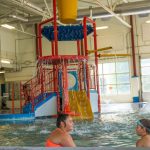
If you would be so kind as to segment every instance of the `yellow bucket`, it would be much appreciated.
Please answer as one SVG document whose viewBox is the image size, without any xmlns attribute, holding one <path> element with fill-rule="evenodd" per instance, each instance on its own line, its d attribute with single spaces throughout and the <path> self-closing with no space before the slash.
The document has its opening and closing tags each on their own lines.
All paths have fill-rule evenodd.
<svg viewBox="0 0 150 150">
<path fill-rule="evenodd" d="M 77 10 L 78 0 L 57 0 L 58 15 L 59 17 L 60 22 L 67 24 L 71 24 L 76 22 L 77 14 Z"/>
</svg>

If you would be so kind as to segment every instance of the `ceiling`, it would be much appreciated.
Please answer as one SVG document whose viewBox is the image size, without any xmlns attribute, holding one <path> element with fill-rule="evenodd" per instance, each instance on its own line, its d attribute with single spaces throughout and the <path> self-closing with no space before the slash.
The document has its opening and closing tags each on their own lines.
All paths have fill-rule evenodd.
<svg viewBox="0 0 150 150">
<path fill-rule="evenodd" d="M 27 34 L 35 36 L 34 29 L 35 31 L 35 24 L 36 24 L 52 16 L 52 1 L 54 0 L 0 0 L 0 25 L 5 24 L 7 24 L 11 25 L 15 27 L 17 31 Z M 99 0 L 100 4 L 101 3 L 112 11 L 118 14 L 126 13 L 130 13 L 132 12 L 134 13 L 142 11 L 149 10 L 150 12 L 150 0 Z M 106 17 L 109 13 L 100 5 L 94 2 L 98 1 L 96 0 L 78 0 L 78 18 L 82 18 L 84 16 L 90 16 L 92 12 L 92 17 L 101 18 Z M 33 31 L 28 32 L 30 31 L 27 29 L 33 29 Z"/>
<path fill-rule="evenodd" d="M 23 30 L 26 28 L 33 26 L 41 21 L 51 17 L 52 15 L 52 0 L 0 0 L 0 25 L 5 24 L 9 24 L 14 26 L 19 30 Z M 121 13 L 122 9 L 126 8 L 125 12 L 126 11 L 132 10 L 137 7 L 136 6 L 137 4 L 138 8 L 137 9 L 138 11 L 143 8 L 145 9 L 146 8 L 150 10 L 150 0 L 98 0 L 108 8 L 109 8 L 113 11 Z M 106 10 L 103 9 L 100 5 L 96 4 L 95 5 L 96 0 L 79 0 L 78 3 L 78 18 L 85 16 L 90 16 L 90 10 L 92 10 L 93 16 L 98 16 L 98 17 L 102 15 L 109 14 Z"/>
</svg>

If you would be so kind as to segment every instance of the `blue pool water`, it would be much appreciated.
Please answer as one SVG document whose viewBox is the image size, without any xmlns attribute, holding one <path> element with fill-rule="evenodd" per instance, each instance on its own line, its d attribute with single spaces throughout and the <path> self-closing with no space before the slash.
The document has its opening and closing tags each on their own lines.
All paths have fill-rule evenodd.
<svg viewBox="0 0 150 150">
<path fill-rule="evenodd" d="M 73 132 L 71 133 L 75 142 L 77 146 L 84 147 L 99 147 L 103 146 L 120 147 L 120 146 L 127 147 L 132 146 L 130 147 L 135 147 L 135 143 L 138 138 L 140 138 L 136 135 L 135 131 L 136 121 L 143 116 L 147 118 L 149 117 L 149 114 L 143 114 L 142 116 L 138 113 L 120 113 L 122 114 L 114 113 L 108 113 L 110 114 L 95 115 L 95 119 L 92 122 L 82 121 L 75 122 L 75 128 Z M 54 129 L 55 129 L 55 123 L 56 119 L 38 119 L 33 122 L 15 122 L 15 121 L 10 124 L 10 122 L 0 122 L 0 146 L 44 146 L 46 139 L 49 135 L 50 132 Z"/>
</svg>

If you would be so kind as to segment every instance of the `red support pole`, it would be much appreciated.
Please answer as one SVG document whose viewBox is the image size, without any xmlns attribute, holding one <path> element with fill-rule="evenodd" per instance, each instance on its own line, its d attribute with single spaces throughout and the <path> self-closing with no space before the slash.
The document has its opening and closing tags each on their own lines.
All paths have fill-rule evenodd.
<svg viewBox="0 0 150 150">
<path fill-rule="evenodd" d="M 84 43 L 82 39 L 81 42 L 81 55 L 84 56 L 85 56 L 84 51 Z"/>
<path fill-rule="evenodd" d="M 14 81 L 12 84 L 12 114 L 14 114 Z"/>
<path fill-rule="evenodd" d="M 21 80 L 20 82 L 20 113 L 22 113 L 22 91 L 23 93 L 22 89 L 23 91 Z"/>
<path fill-rule="evenodd" d="M 84 17 L 83 21 L 83 25 L 84 39 L 84 44 L 85 52 L 85 56 L 88 56 L 88 52 L 87 41 L 87 30 L 86 21 L 86 17 Z M 86 82 L 87 88 L 87 95 L 90 100 L 90 91 L 89 78 L 89 73 L 88 64 L 86 61 L 86 80 L 87 84 Z"/>
<path fill-rule="evenodd" d="M 35 93 L 34 93 L 33 88 L 33 86 L 34 88 L 33 83 L 31 79 L 30 88 L 30 94 L 29 94 L 31 98 L 30 101 L 31 99 L 32 107 L 32 112 L 34 112 L 34 97 L 35 99 L 34 94 L 37 94 Z"/>
<path fill-rule="evenodd" d="M 68 87 L 68 83 L 67 70 L 67 65 L 65 62 L 62 67 L 64 68 L 62 68 L 63 72 L 63 89 L 64 103 L 64 112 L 66 113 L 70 111 L 69 102 L 69 98 Z"/>
<path fill-rule="evenodd" d="M 51 43 L 52 55 L 53 57 L 55 54 L 55 48 L 54 50 L 55 46 L 54 48 L 55 44 L 54 46 L 54 41 L 51 41 Z"/>
<path fill-rule="evenodd" d="M 79 69 L 78 76 L 79 80 L 78 84 L 79 82 L 79 90 L 81 90 L 81 75 L 80 64 L 78 65 Z M 80 40 L 77 40 L 77 48 L 78 56 L 80 56 L 80 50 L 81 52 L 80 45 Z"/>
<path fill-rule="evenodd" d="M 136 68 L 136 64 L 135 51 L 134 37 L 133 23 L 133 18 L 131 15 L 130 17 L 131 31 L 131 37 L 132 51 L 132 55 L 133 69 L 133 76 L 137 76 Z"/>
<path fill-rule="evenodd" d="M 77 40 L 77 47 L 78 57 L 80 54 L 80 40 Z"/>
<path fill-rule="evenodd" d="M 57 89 L 57 79 L 56 78 L 57 76 L 56 71 L 57 73 L 56 69 L 56 65 L 53 65 L 53 78 L 54 82 L 53 83 L 55 93 Z"/>
<path fill-rule="evenodd" d="M 54 20 L 53 16 L 52 18 L 45 20 L 38 25 L 42 25 L 41 26 L 49 22 L 52 22 Z"/>
<path fill-rule="evenodd" d="M 85 56 L 89 55 L 88 54 L 87 41 L 87 30 L 86 21 L 86 17 L 84 17 L 83 22 L 83 26 L 84 30 L 83 28 L 84 36 L 84 44 Z"/>
<path fill-rule="evenodd" d="M 55 19 L 53 17 L 44 21 L 39 24 L 38 25 L 38 32 L 37 30 L 38 34 L 38 56 L 42 57 L 42 25 L 47 24 L 45 23 L 51 22 Z"/>
<path fill-rule="evenodd" d="M 38 31 L 39 33 L 38 26 L 36 23 L 35 27 L 36 39 L 36 59 L 38 59 L 39 55 L 39 44 L 38 46 L 39 43 L 38 41 L 39 35 Z"/>
<path fill-rule="evenodd" d="M 49 84 L 48 88 L 50 92 L 51 89 L 50 85 L 52 85 L 51 72 L 49 72 L 48 79 L 48 86 Z"/>
<path fill-rule="evenodd" d="M 45 68 L 43 68 L 43 93 L 45 93 L 46 87 L 46 79 Z"/>
<path fill-rule="evenodd" d="M 95 58 L 96 72 L 96 79 L 97 85 L 98 99 L 98 112 L 101 112 L 101 106 L 100 93 L 100 86 L 99 81 L 98 68 L 98 62 L 97 51 L 95 51 Z M 97 37 L 96 30 L 96 24 L 94 21 L 93 25 L 94 33 L 94 49 L 97 50 L 97 40 L 96 35 Z"/>
<path fill-rule="evenodd" d="M 43 78 L 43 69 L 41 65 L 40 71 L 41 77 L 41 82 L 40 80 L 41 86 L 41 92 L 43 95 L 44 91 Z"/>
<path fill-rule="evenodd" d="M 58 56 L 58 44 L 57 31 L 57 20 L 56 7 L 56 0 L 53 0 L 53 9 L 54 23 L 54 35 L 55 49 L 55 55 Z"/>
<path fill-rule="evenodd" d="M 41 24 L 39 24 L 38 27 L 39 40 L 39 54 L 41 58 L 42 56 L 42 37 L 41 28 Z"/>
<path fill-rule="evenodd" d="M 80 80 L 81 78 L 80 88 L 82 91 L 82 81 L 84 81 L 83 74 L 83 64 L 84 66 L 83 61 L 81 65 L 80 63 L 80 77 L 81 75 Z M 84 41 L 82 39 L 80 45 L 81 43 L 81 55 L 84 56 L 85 56 L 84 51 Z"/>
</svg>

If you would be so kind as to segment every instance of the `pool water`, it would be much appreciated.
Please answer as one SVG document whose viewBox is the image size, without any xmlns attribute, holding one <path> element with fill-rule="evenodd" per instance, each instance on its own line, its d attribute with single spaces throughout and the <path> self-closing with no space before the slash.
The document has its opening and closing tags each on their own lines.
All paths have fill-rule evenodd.
<svg viewBox="0 0 150 150">
<path fill-rule="evenodd" d="M 100 116 L 95 114 L 95 118 L 92 122 L 82 121 L 75 122 L 75 128 L 73 132 L 71 133 L 75 142 L 77 146 L 82 147 L 99 147 L 103 146 L 120 147 L 135 147 L 136 142 L 139 137 L 136 135 L 135 130 L 136 122 L 140 117 L 138 113 L 128 114 L 127 113 L 119 114 L 113 113 L 115 114 L 103 114 Z M 4 122 L 0 124 L 0 146 L 31 146 L 35 147 L 40 146 L 40 147 L 45 145 L 46 138 L 48 137 L 50 132 L 54 129 L 55 129 L 55 125 L 56 119 L 38 119 L 33 122 L 27 123 L 19 123 L 14 122 L 11 124 L 7 124 Z M 148 118 L 149 114 L 144 114 L 144 117 Z"/>
</svg>

